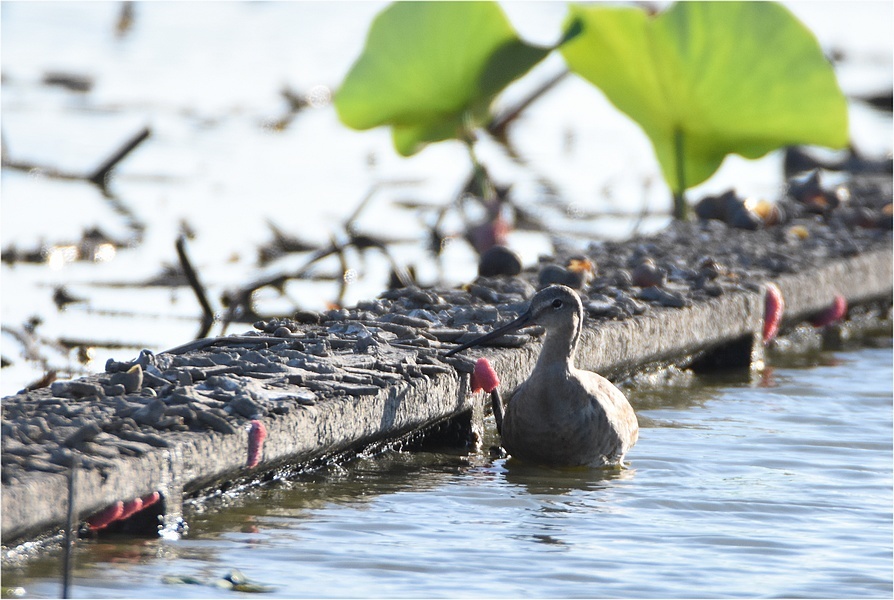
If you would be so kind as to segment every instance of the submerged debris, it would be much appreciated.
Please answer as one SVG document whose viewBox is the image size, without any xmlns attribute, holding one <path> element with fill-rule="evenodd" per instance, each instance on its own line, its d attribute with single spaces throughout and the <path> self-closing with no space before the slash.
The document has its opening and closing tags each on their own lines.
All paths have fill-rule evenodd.
<svg viewBox="0 0 894 600">
<path fill-rule="evenodd" d="M 237 569 L 232 569 L 220 578 L 211 580 L 204 580 L 198 577 L 179 575 L 167 575 L 162 578 L 163 583 L 171 585 L 203 585 L 225 590 L 231 590 L 244 593 L 270 593 L 276 591 L 275 587 L 255 582 L 250 580 Z"/>
</svg>

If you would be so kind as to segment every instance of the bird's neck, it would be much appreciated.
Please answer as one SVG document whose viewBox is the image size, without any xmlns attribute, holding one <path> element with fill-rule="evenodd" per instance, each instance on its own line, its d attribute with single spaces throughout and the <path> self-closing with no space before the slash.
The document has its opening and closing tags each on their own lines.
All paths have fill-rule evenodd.
<svg viewBox="0 0 894 600">
<path fill-rule="evenodd" d="M 548 330 L 536 366 L 542 369 L 562 367 L 570 371 L 574 368 L 574 363 L 577 345 L 580 335 L 580 328 L 576 327 L 572 330 Z"/>
</svg>

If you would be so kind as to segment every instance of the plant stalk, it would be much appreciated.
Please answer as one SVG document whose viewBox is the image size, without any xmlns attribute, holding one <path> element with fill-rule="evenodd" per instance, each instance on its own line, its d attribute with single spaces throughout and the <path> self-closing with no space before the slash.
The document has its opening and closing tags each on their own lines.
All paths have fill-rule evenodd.
<svg viewBox="0 0 894 600">
<path fill-rule="evenodd" d="M 685 179 L 684 144 L 683 133 L 678 127 L 674 132 L 675 156 L 676 161 L 677 188 L 674 192 L 673 202 L 674 206 L 673 214 L 675 219 L 682 221 L 688 220 L 689 216 L 689 207 L 685 197 L 686 184 Z"/>
<path fill-rule="evenodd" d="M 472 132 L 470 116 L 466 115 L 466 135 L 463 135 L 462 140 L 466 147 L 469 154 L 473 169 L 473 177 L 477 188 L 485 205 L 490 205 L 496 198 L 496 191 L 489 177 L 485 168 L 480 162 L 477 157 L 474 146 L 474 135 Z"/>
</svg>

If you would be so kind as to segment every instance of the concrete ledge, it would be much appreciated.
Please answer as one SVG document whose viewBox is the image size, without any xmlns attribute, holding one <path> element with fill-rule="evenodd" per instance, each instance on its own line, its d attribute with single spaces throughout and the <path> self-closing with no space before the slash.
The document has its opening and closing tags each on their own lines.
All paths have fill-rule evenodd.
<svg viewBox="0 0 894 600">
<path fill-rule="evenodd" d="M 647 314 L 622 321 L 594 322 L 590 320 L 582 336 L 577 358 L 578 367 L 598 372 L 611 379 L 618 379 L 646 369 L 670 365 L 687 366 L 698 355 L 744 339 L 749 340 L 750 362 L 758 365 L 763 359 L 762 331 L 764 316 L 764 294 L 740 291 L 684 308 L 659 308 Z M 784 324 L 792 327 L 827 308 L 837 293 L 846 297 L 850 306 L 893 298 L 892 271 L 894 264 L 891 252 L 883 250 L 833 262 L 820 269 L 805 273 L 781 276 L 773 280 L 785 298 Z M 540 343 L 533 343 L 520 350 L 512 351 L 490 349 L 479 352 L 488 356 L 501 378 L 501 389 L 510 389 L 522 382 L 533 367 L 540 350 Z"/>
<path fill-rule="evenodd" d="M 81 519 L 117 501 L 133 499 L 160 490 L 165 500 L 164 512 L 169 522 L 178 519 L 184 495 L 217 488 L 224 481 L 249 484 L 267 472 L 287 466 L 293 468 L 381 441 L 395 439 L 473 410 L 476 415 L 484 414 L 485 394 L 468 394 L 468 377 L 453 369 L 431 370 L 426 375 L 413 368 L 411 374 L 397 379 L 374 394 L 322 398 L 313 405 L 298 404 L 286 414 L 272 414 L 262 419 L 268 432 L 260 464 L 247 470 L 248 420 L 234 415 L 235 433 L 208 431 L 177 431 L 161 434 L 169 445 L 138 456 L 111 458 L 100 468 L 78 470 L 75 490 L 76 506 Z M 750 360 L 760 360 L 764 300 L 762 292 L 737 289 L 685 308 L 656 308 L 643 315 L 621 321 L 588 321 L 578 356 L 578 365 L 615 378 L 658 365 L 690 363 L 695 356 L 743 340 Z M 836 260 L 809 272 L 775 278 L 786 302 L 785 323 L 792 324 L 824 309 L 836 294 L 843 294 L 851 305 L 877 301 L 890 302 L 892 294 L 892 253 L 886 248 L 850 258 Z M 31 470 L 2 488 L 2 538 L 4 545 L 61 527 L 66 517 L 67 478 L 65 474 Z M 490 348 L 471 353 L 487 355 L 502 379 L 503 396 L 529 374 L 540 348 L 536 340 L 518 349 Z M 392 365 L 413 364 L 423 351 L 391 345 L 386 348 L 379 359 Z M 299 386 L 267 385 L 262 378 L 253 389 L 256 396 L 271 401 L 294 395 Z M 335 353 L 327 361 L 348 366 L 355 357 Z M 198 349 L 195 354 L 210 354 L 211 349 Z M 18 396 L 5 399 L 4 403 L 23 400 Z"/>
<path fill-rule="evenodd" d="M 892 250 L 889 248 L 831 263 L 818 270 L 780 277 L 775 281 L 785 298 L 786 308 L 783 318 L 783 323 L 790 324 L 800 322 L 821 311 L 829 305 L 831 299 L 837 294 L 843 295 L 851 306 L 878 299 L 891 299 L 892 279 Z"/>
<path fill-rule="evenodd" d="M 301 465 L 386 439 L 394 439 L 472 409 L 472 402 L 464 386 L 467 379 L 443 376 L 388 387 L 372 397 L 334 399 L 299 409 L 279 418 L 264 420 L 268 435 L 263 447 L 263 460 L 254 469 L 246 469 L 248 428 L 239 428 L 232 434 L 212 432 L 170 434 L 171 447 L 152 451 L 142 456 L 117 459 L 113 468 L 102 471 L 80 469 L 77 474 L 75 494 L 78 513 L 83 518 L 117 501 L 141 497 L 156 491 L 162 492 L 167 520 L 171 525 L 179 518 L 184 495 L 206 488 L 213 489 L 222 481 L 249 483 L 267 471 L 286 465 Z M 30 471 L 22 483 L 2 487 L 2 535 L 4 544 L 60 526 L 66 521 L 67 475 Z"/>
</svg>

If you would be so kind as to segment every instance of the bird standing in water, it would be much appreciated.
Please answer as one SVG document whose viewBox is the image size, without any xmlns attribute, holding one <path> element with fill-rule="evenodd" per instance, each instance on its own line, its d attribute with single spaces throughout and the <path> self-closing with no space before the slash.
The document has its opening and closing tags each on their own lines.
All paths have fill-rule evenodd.
<svg viewBox="0 0 894 600">
<path fill-rule="evenodd" d="M 611 466 L 620 464 L 627 451 L 637 442 L 638 424 L 635 413 L 623 393 L 609 381 L 596 373 L 575 368 L 574 359 L 584 320 L 583 306 L 576 292 L 564 285 L 550 285 L 534 295 L 526 312 L 510 323 L 448 352 L 448 356 L 529 325 L 538 324 L 545 328 L 546 334 L 540 355 L 530 376 L 512 393 L 503 418 L 501 434 L 504 448 L 513 456 L 523 460 L 557 467 Z"/>
</svg>

